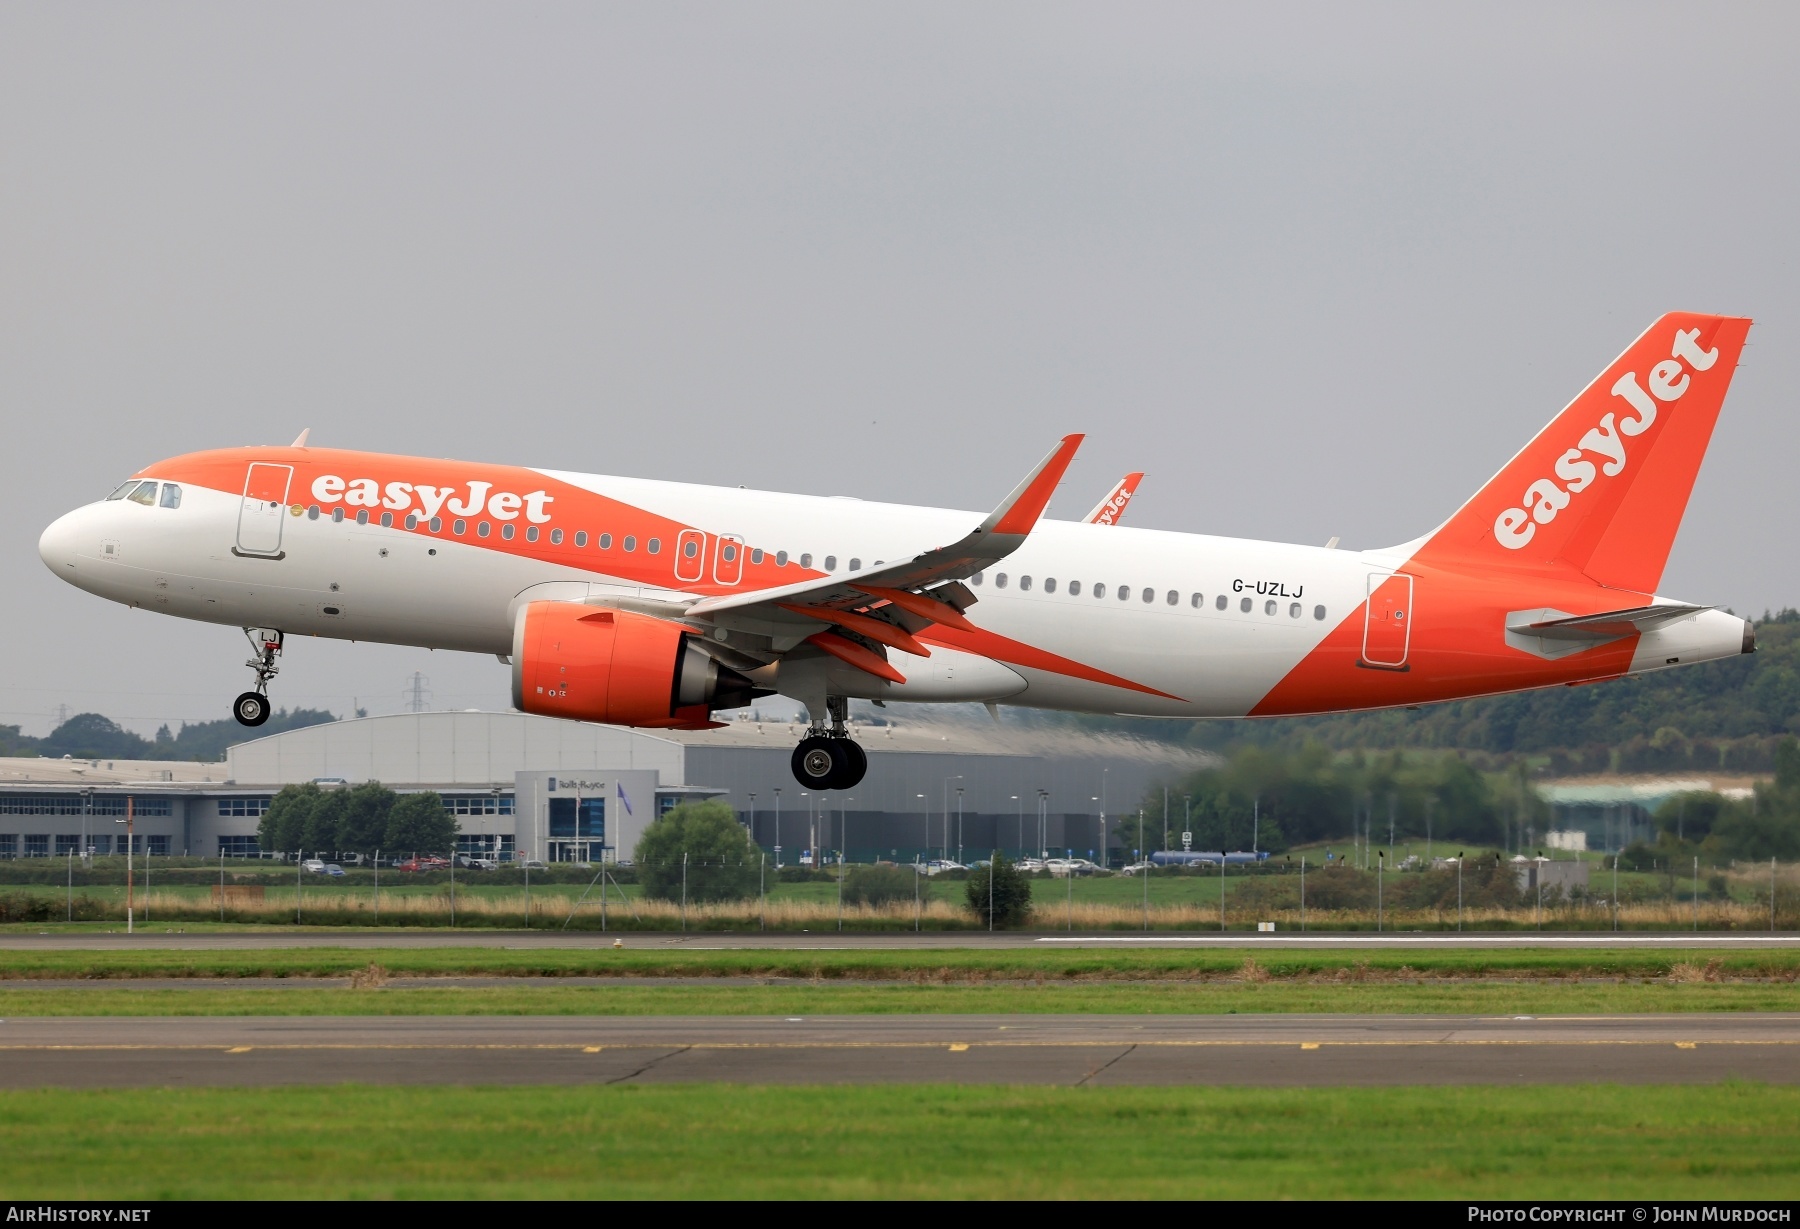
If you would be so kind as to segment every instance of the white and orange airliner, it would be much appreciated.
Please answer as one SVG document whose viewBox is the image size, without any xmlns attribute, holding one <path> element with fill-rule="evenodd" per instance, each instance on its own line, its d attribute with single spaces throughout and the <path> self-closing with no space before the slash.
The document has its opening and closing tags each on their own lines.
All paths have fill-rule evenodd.
<svg viewBox="0 0 1800 1229">
<path fill-rule="evenodd" d="M 1753 651 L 1751 625 L 1717 609 L 1658 596 L 1656 589 L 1751 322 L 1740 318 L 1671 313 L 1656 322 L 1454 515 L 1433 532 L 1399 547 L 1354 552 L 1116 526 L 1139 475 L 1131 475 L 1082 523 L 1041 518 L 1082 437 L 1067 436 L 990 514 L 309 447 L 305 433 L 291 446 L 204 451 L 151 464 L 105 499 L 63 515 L 41 535 L 42 560 L 68 583 L 128 606 L 245 629 L 255 684 L 234 705 L 242 724 L 261 724 L 285 635 L 311 635 L 494 654 L 511 666 L 514 705 L 533 714 L 644 727 L 708 728 L 713 714 L 777 692 L 806 706 L 812 726 L 793 754 L 794 775 L 813 788 L 850 788 L 867 763 L 845 726 L 848 700 L 984 703 L 1175 718 L 1257 717 L 1372 709 L 1603 680 Z"/>
</svg>

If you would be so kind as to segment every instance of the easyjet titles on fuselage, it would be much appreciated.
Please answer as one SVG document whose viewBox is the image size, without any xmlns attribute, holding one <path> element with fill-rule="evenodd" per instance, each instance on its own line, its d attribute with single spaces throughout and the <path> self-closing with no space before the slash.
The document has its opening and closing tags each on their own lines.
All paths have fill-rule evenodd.
<svg viewBox="0 0 1800 1229">
<path fill-rule="evenodd" d="M 552 520 L 544 508 L 555 500 L 542 489 L 522 495 L 507 491 L 494 491 L 494 483 L 473 479 L 459 486 L 439 486 L 393 481 L 383 484 L 372 478 L 347 479 L 329 474 L 316 478 L 311 487 L 312 497 L 325 507 L 340 501 L 348 507 L 373 508 L 380 507 L 396 511 L 410 510 L 416 501 L 425 519 L 436 518 L 443 509 L 458 517 L 485 515 L 499 521 L 514 520 L 523 512 L 527 521 L 541 524 Z M 465 486 L 468 494 L 458 499 Z"/>
</svg>

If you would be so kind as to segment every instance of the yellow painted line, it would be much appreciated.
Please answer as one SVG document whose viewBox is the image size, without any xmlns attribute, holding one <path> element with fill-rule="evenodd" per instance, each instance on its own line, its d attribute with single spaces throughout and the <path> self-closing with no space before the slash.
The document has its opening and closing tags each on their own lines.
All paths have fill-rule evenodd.
<svg viewBox="0 0 1800 1229">
<path fill-rule="evenodd" d="M 1300 1047 L 1303 1051 L 1316 1050 L 1320 1048 L 1320 1043 L 1316 1042 L 1307 1043 L 1303 1042 Z"/>
<path fill-rule="evenodd" d="M 965 1052 L 971 1047 L 966 1043 L 954 1043 L 949 1046 L 950 1052 Z"/>
<path fill-rule="evenodd" d="M 587 1046 L 582 1048 L 584 1053 L 600 1053 L 603 1047 L 599 1046 Z"/>
<path fill-rule="evenodd" d="M 232 1054 L 241 1053 L 246 1053 L 251 1051 L 252 1047 L 246 1046 L 240 1046 L 227 1049 L 226 1053 Z"/>
<path fill-rule="evenodd" d="M 1691 1050 L 1696 1048 L 1697 1043 L 1693 1042 L 1675 1042 L 1676 1048 Z"/>
</svg>

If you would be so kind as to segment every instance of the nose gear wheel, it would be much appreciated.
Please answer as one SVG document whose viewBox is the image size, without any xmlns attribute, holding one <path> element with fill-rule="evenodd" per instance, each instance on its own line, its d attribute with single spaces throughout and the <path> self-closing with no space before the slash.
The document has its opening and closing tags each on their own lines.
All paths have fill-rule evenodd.
<svg viewBox="0 0 1800 1229">
<path fill-rule="evenodd" d="M 241 694 L 233 703 L 233 715 L 240 724 L 250 727 L 260 726 L 268 720 L 270 705 L 266 694 L 269 682 L 280 671 L 275 661 L 282 651 L 285 637 L 283 632 L 274 629 L 243 628 L 244 633 L 251 644 L 255 655 L 245 663 L 256 675 L 255 689 Z"/>
</svg>

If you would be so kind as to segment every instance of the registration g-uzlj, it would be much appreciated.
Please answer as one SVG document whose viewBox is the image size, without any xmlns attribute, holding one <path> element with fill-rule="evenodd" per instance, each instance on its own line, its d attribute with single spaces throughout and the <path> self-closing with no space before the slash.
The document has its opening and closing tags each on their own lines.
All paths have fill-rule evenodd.
<svg viewBox="0 0 1800 1229">
<path fill-rule="evenodd" d="M 1356 552 L 1134 528 L 1117 523 L 1139 475 L 1132 474 L 1083 522 L 1041 515 L 1083 437 L 1067 436 L 989 514 L 311 447 L 304 432 L 291 446 L 213 450 L 154 462 L 102 500 L 67 513 L 41 535 L 42 560 L 68 583 L 133 608 L 242 628 L 253 642 L 252 685 L 234 704 L 244 725 L 261 724 L 286 636 L 307 634 L 495 655 L 511 669 L 513 704 L 532 714 L 643 727 L 709 729 L 718 714 L 777 692 L 805 706 L 812 725 L 793 753 L 794 775 L 813 789 L 850 788 L 867 762 L 846 724 L 848 701 L 971 702 L 1174 718 L 1256 717 L 1381 708 L 1608 679 L 1753 651 L 1751 625 L 1714 607 L 1660 595 L 1661 575 L 1750 326 L 1748 319 L 1675 313 L 1657 321 L 1439 528 L 1400 546 Z"/>
</svg>

